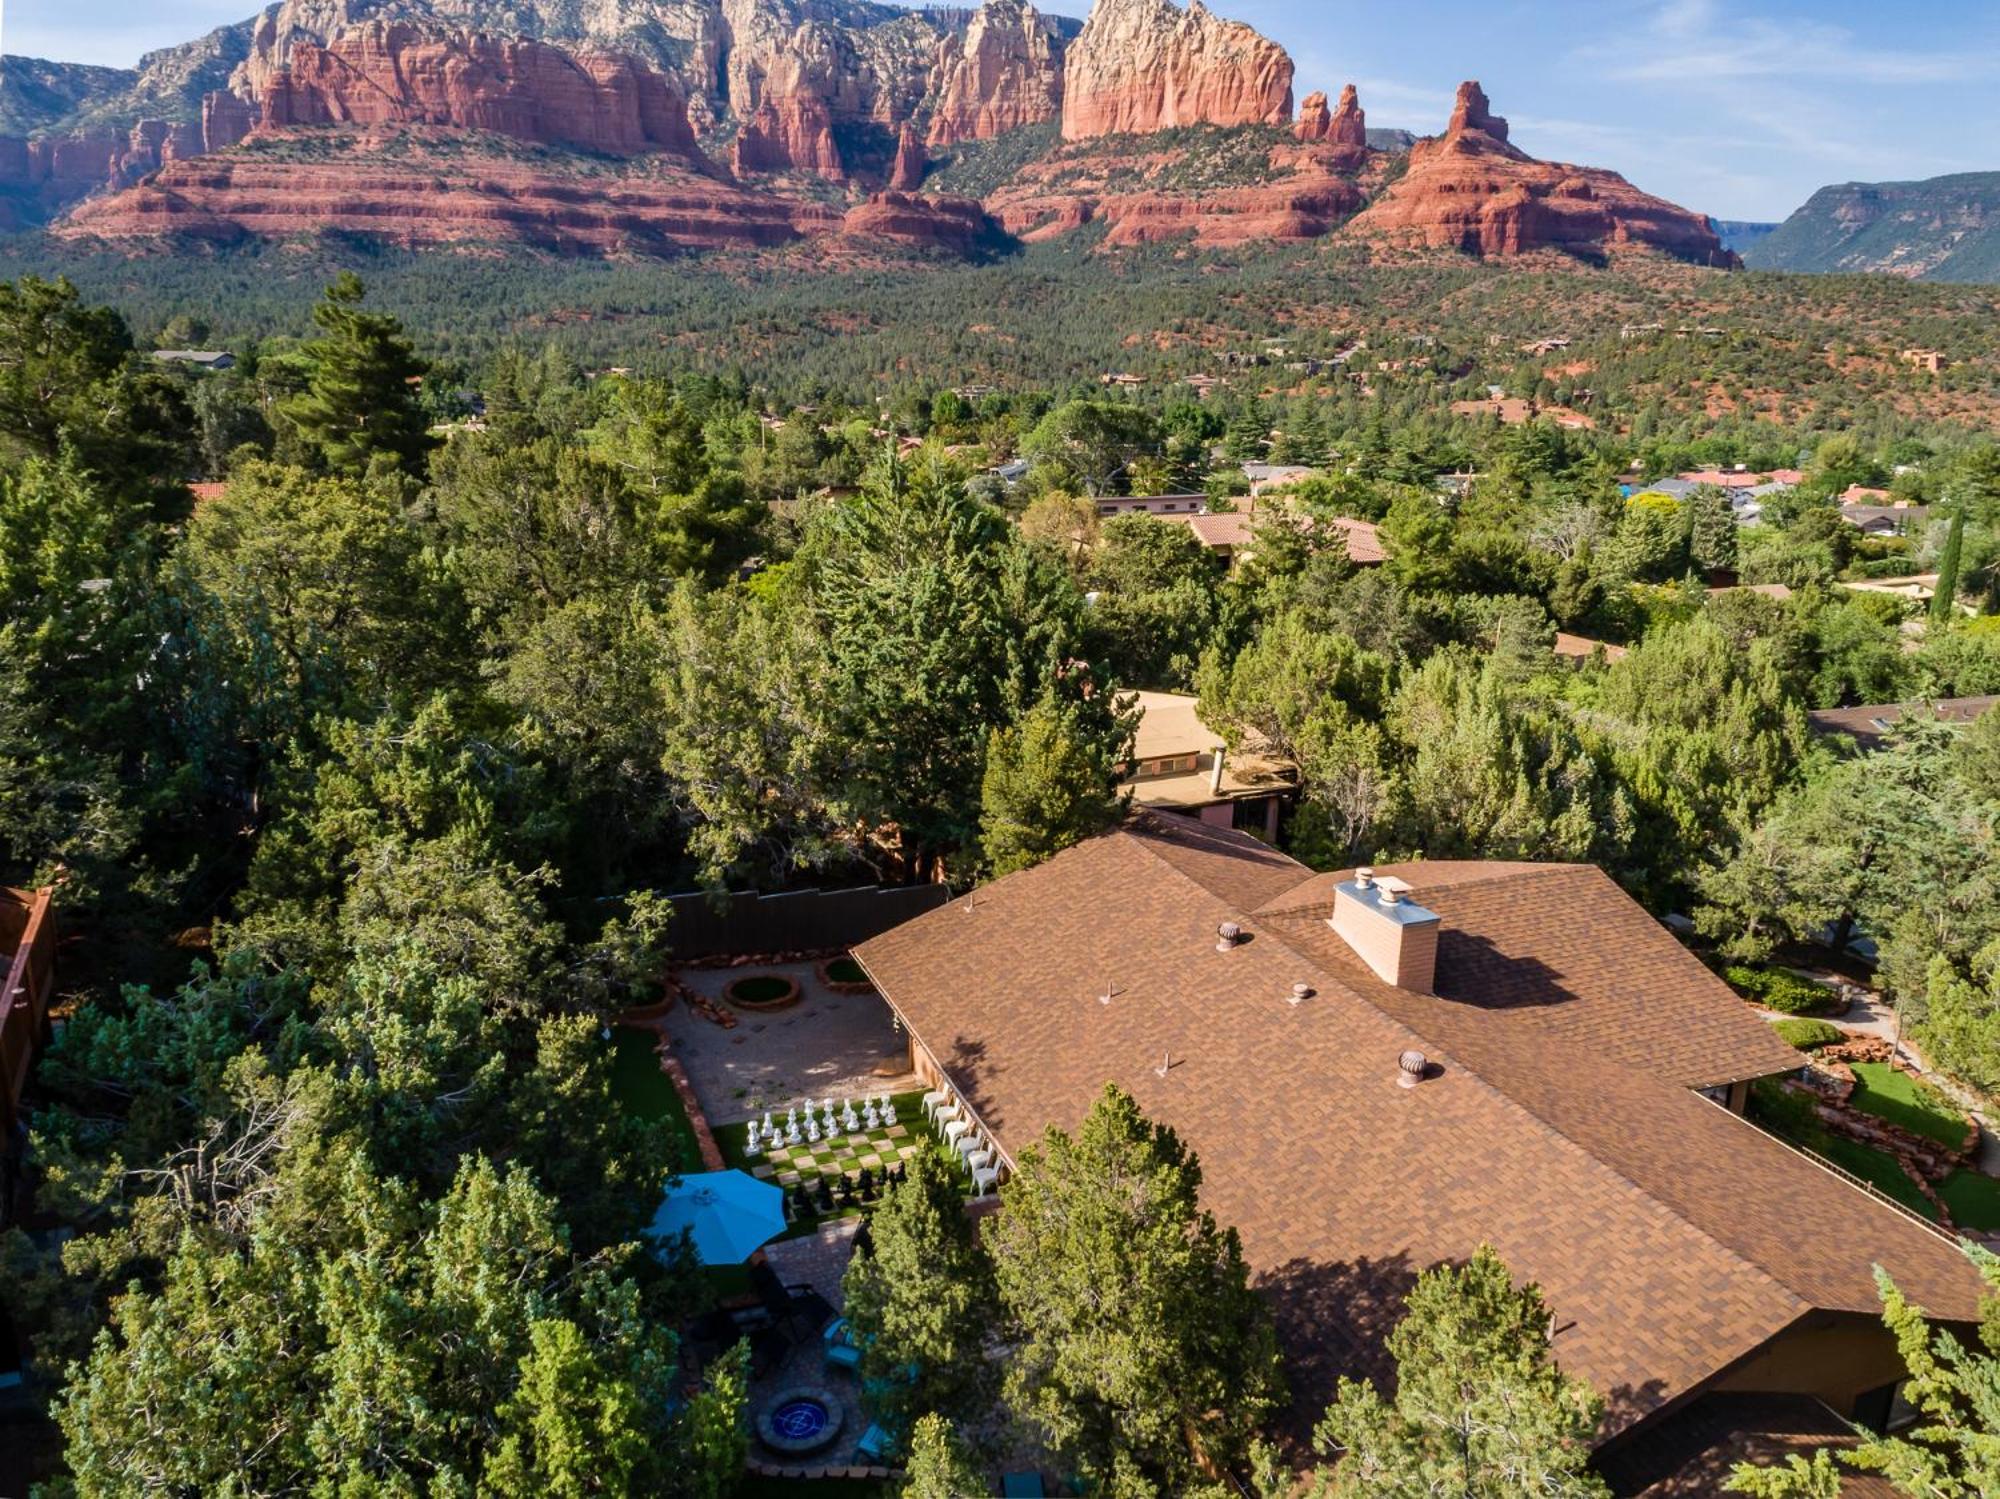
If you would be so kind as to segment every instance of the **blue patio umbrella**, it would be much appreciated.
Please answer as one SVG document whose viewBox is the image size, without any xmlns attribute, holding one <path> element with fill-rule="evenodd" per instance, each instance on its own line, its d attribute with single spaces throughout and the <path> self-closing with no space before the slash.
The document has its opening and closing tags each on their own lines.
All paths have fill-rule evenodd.
<svg viewBox="0 0 2000 1499">
<path fill-rule="evenodd" d="M 667 1239 L 687 1230 L 700 1261 L 713 1265 L 739 1263 L 786 1229 L 782 1189 L 737 1170 L 683 1176 L 669 1190 L 650 1228 L 654 1234 Z"/>
</svg>

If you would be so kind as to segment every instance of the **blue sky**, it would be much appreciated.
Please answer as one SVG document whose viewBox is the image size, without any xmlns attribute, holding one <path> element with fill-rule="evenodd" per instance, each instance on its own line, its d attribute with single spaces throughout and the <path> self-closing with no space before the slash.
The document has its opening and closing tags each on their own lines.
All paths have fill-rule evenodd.
<svg viewBox="0 0 2000 1499">
<path fill-rule="evenodd" d="M 2000 168 L 2000 5 L 1993 0 L 1612 0 L 1401 0 L 1395 4 L 1332 4 L 1325 0 L 1208 0 L 1213 10 L 1245 20 L 1286 45 L 1298 64 L 1298 95 L 1355 81 L 1372 123 L 1430 132 L 1442 128 L 1457 81 L 1479 77 L 1521 146 L 1535 155 L 1614 168 L 1644 188 L 1722 218 L 1779 219 L 1824 184 Z M 251 12 L 255 0 L 3 0 L 7 52 L 128 66 L 148 48 L 176 43 Z M 1082 16 L 1090 0 L 1040 0 L 1046 9 Z"/>
</svg>

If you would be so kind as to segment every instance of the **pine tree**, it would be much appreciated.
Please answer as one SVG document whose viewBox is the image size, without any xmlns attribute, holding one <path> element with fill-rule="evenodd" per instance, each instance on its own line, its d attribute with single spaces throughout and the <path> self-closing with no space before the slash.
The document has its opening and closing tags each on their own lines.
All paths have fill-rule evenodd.
<svg viewBox="0 0 2000 1499">
<path fill-rule="evenodd" d="M 961 1445 L 950 1422 L 933 1413 L 918 1420 L 913 1435 L 901 1499 L 963 1499 L 990 1491 L 985 1473 Z"/>
<path fill-rule="evenodd" d="M 344 271 L 328 288 L 312 315 L 323 336 L 307 343 L 303 349 L 311 370 L 306 390 L 282 404 L 281 414 L 333 471 L 364 474 L 379 454 L 408 470 L 435 445 L 428 431 L 429 421 L 419 402 L 418 383 L 426 370 L 394 316 L 360 310 L 365 288 L 357 275 Z"/>
<path fill-rule="evenodd" d="M 1127 799 L 1114 789 L 1120 768 L 1103 739 L 1093 740 L 1076 730 L 1077 709 L 1046 695 L 1018 723 L 995 731 L 990 738 L 982 790 L 982 826 L 985 856 L 992 874 L 997 877 L 1034 866 L 1112 825 L 1122 813 Z"/>
<path fill-rule="evenodd" d="M 1507 1268 L 1490 1246 L 1482 1246 L 1464 1268 L 1445 1264 L 1421 1274 L 1407 1300 L 1406 1315 L 1386 1341 L 1397 1368 L 1394 1399 L 1385 1399 L 1370 1382 L 1345 1380 L 1314 1436 L 1324 1450 L 1341 1454 L 1334 1492 L 1357 1499 L 1413 1499 L 1444 1493 L 1468 1496 L 1592 1499 L 1609 1493 L 1588 1468 L 1590 1448 L 1604 1411 L 1602 1398 L 1558 1369 L 1549 1345 L 1550 1313 L 1536 1285 L 1515 1288 Z"/>
</svg>

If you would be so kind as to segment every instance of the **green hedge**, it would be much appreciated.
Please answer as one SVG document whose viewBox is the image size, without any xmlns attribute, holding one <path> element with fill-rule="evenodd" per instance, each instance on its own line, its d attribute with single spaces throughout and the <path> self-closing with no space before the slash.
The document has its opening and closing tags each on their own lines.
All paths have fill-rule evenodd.
<svg viewBox="0 0 2000 1499">
<path fill-rule="evenodd" d="M 1827 1021 L 1809 1018 L 1788 1018 L 1774 1023 L 1773 1029 L 1782 1040 L 1802 1051 L 1809 1051 L 1842 1041 L 1844 1033 Z"/>
<path fill-rule="evenodd" d="M 1835 1013 L 1844 1007 L 1836 991 L 1781 969 L 1757 969 L 1735 964 L 1724 971 L 1725 980 L 1742 995 L 1768 1008 L 1787 1015 L 1800 1016 Z"/>
</svg>

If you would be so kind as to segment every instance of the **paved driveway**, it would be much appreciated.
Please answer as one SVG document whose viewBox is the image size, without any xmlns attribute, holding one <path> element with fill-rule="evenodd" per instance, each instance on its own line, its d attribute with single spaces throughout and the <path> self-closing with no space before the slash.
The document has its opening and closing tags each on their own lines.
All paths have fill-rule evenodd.
<svg viewBox="0 0 2000 1499">
<path fill-rule="evenodd" d="M 890 1010 L 878 996 L 832 994 L 819 983 L 812 964 L 792 964 L 763 969 L 682 969 L 676 976 L 690 988 L 718 1000 L 730 980 L 754 972 L 779 972 L 799 981 L 804 997 L 797 1007 L 768 1016 L 737 1011 L 738 1028 L 728 1031 L 678 1007 L 665 1020 L 673 1054 L 681 1060 L 710 1124 L 738 1122 L 771 1110 L 780 1113 L 805 1099 L 856 1097 L 904 1091 L 914 1085 L 905 1038 L 896 1032 Z"/>
</svg>

